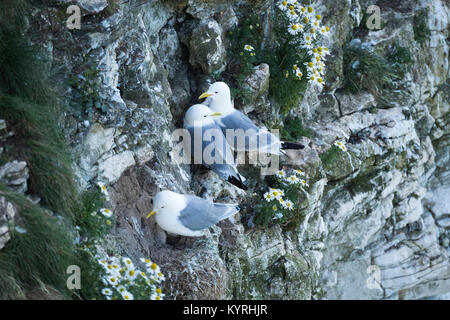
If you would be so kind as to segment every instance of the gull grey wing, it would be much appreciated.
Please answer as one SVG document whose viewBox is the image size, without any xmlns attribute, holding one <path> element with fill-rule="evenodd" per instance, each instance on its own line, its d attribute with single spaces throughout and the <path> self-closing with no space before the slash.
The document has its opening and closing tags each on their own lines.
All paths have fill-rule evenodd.
<svg viewBox="0 0 450 320">
<path fill-rule="evenodd" d="M 186 196 L 187 205 L 184 209 L 180 211 L 179 220 L 183 225 L 191 230 L 197 231 L 205 229 L 231 216 L 239 211 L 239 207 L 237 205 L 229 204 L 215 204 L 201 198 L 194 196 Z"/>
<path fill-rule="evenodd" d="M 184 126 L 189 131 L 191 138 L 191 149 L 190 151 L 193 156 L 195 151 L 194 147 L 196 144 L 200 146 L 201 144 L 201 158 L 203 164 L 211 166 L 218 165 L 229 165 L 235 167 L 235 163 L 232 151 L 225 137 L 222 133 L 220 128 L 215 122 L 210 125 L 204 126 L 197 130 L 198 132 L 191 126 Z M 210 154 L 204 155 L 203 151 L 212 144 L 214 144 L 214 148 L 212 148 L 211 156 L 210 160 L 217 159 L 217 162 L 208 163 L 204 163 L 205 161 L 204 156 L 208 156 Z M 209 130 L 213 134 L 213 138 L 208 141 L 205 139 L 205 135 Z M 218 140 L 214 139 L 218 138 Z"/>
<path fill-rule="evenodd" d="M 250 151 L 257 150 L 267 152 L 274 144 L 277 151 L 277 145 L 279 141 L 276 137 L 269 132 L 261 129 L 256 126 L 251 119 L 238 110 L 236 110 L 231 113 L 217 120 L 229 144 L 234 150 L 243 151 Z M 243 137 L 227 135 L 226 129 L 242 129 L 245 135 Z M 235 132 L 236 135 L 239 132 Z"/>
<path fill-rule="evenodd" d="M 242 129 L 245 131 L 249 129 L 252 129 L 257 131 L 255 132 L 259 132 L 259 128 L 253 123 L 253 121 L 241 112 L 237 110 L 234 110 L 233 112 L 218 119 L 218 123 L 222 129 L 222 130 L 227 129 Z"/>
</svg>

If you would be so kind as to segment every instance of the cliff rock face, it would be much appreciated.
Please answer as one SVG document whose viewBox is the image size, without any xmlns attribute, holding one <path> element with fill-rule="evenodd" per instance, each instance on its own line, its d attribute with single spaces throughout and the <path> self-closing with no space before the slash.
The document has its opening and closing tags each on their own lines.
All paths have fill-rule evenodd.
<svg viewBox="0 0 450 320">
<path fill-rule="evenodd" d="M 398 89 L 380 100 L 371 92 L 363 91 L 353 94 L 344 91 L 343 51 L 349 32 L 361 29 L 365 8 L 372 4 L 365 0 L 318 0 L 313 2 L 331 28 L 326 79 L 328 86 L 321 92 L 310 88 L 298 107 L 291 110 L 291 116 L 298 116 L 314 133 L 313 137 L 299 140 L 308 146 L 303 150 L 289 153 L 291 164 L 303 168 L 314 179 L 301 207 L 302 217 L 288 228 L 277 225 L 264 229 L 241 223 L 238 218 L 225 221 L 212 228 L 206 238 L 188 239 L 167 234 L 145 217 L 152 208 L 151 198 L 160 189 L 190 193 L 220 201 L 246 201 L 247 194 L 220 180 L 215 174 L 173 162 L 171 132 L 181 126 L 184 112 L 229 63 L 227 35 L 250 9 L 261 16 L 261 23 L 270 33 L 273 2 L 266 0 L 243 1 L 197 0 L 71 1 L 82 9 L 81 30 L 66 27 L 68 0 L 53 0 L 48 7 L 36 7 L 29 25 L 35 41 L 47 49 L 52 73 L 63 83 L 71 78 L 76 85 L 65 85 L 67 95 L 77 102 L 68 106 L 63 120 L 65 132 L 76 160 L 76 173 L 82 189 L 101 181 L 108 185 L 117 223 L 107 245 L 133 258 L 145 255 L 156 261 L 166 275 L 165 292 L 172 299 L 315 299 L 322 298 L 405 299 L 434 297 L 450 292 L 450 206 L 449 65 L 449 4 L 446 0 L 393 2 L 377 1 L 384 24 L 382 29 L 355 33 L 361 43 L 369 43 L 380 52 L 396 43 L 411 50 L 413 62 L 398 83 Z M 259 65 L 246 84 L 253 93 L 245 113 L 270 105 L 267 97 L 269 69 L 267 65 Z M 318 155 L 327 150 L 336 138 L 346 138 L 349 152 L 332 163 L 322 163 Z M 414 39 L 415 22 L 420 14 L 424 17 L 430 35 L 420 43 Z M 86 109 L 81 95 L 95 100 Z"/>
</svg>

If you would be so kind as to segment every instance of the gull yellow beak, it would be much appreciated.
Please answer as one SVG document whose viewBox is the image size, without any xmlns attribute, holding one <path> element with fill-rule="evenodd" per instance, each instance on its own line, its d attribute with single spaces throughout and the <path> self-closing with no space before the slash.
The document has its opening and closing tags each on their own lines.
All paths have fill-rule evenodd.
<svg viewBox="0 0 450 320">
<path fill-rule="evenodd" d="M 146 218 L 148 219 L 149 218 L 153 215 L 156 214 L 156 211 L 152 210 L 154 211 L 152 211 L 148 214 Z"/>
<path fill-rule="evenodd" d="M 211 116 L 222 116 L 222 113 L 216 112 L 210 115 Z"/>
<path fill-rule="evenodd" d="M 205 92 L 201 94 L 198 99 L 200 99 L 198 100 L 206 98 L 212 95 L 206 92 Z"/>
</svg>

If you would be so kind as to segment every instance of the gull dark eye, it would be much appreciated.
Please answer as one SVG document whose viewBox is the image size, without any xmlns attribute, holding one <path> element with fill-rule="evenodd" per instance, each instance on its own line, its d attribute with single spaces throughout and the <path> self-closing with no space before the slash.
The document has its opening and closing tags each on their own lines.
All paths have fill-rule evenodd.
<svg viewBox="0 0 450 320">
<path fill-rule="evenodd" d="M 217 90 L 215 93 L 216 94 L 218 94 Z"/>
</svg>

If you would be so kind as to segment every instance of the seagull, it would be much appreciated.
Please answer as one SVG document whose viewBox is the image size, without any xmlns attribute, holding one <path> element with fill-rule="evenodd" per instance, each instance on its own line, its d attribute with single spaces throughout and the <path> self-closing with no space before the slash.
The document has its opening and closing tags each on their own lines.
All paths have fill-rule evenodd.
<svg viewBox="0 0 450 320">
<path fill-rule="evenodd" d="M 265 129 L 262 129 L 256 126 L 251 119 L 241 112 L 235 109 L 231 100 L 230 90 L 227 84 L 223 82 L 214 82 L 205 93 L 199 96 L 199 99 L 207 98 L 204 103 L 208 105 L 211 110 L 222 115 L 215 121 L 219 125 L 229 144 L 235 151 L 253 151 L 264 152 L 278 155 L 286 149 L 303 149 L 305 145 L 289 142 L 281 141 L 274 135 Z M 239 138 L 234 135 L 227 134 L 227 129 L 237 130 L 242 129 L 245 133 L 245 141 L 239 142 Z"/>
<path fill-rule="evenodd" d="M 154 198 L 153 204 L 153 209 L 147 216 L 149 219 L 153 214 L 157 223 L 161 228 L 170 233 L 191 237 L 199 237 L 205 235 L 206 229 L 229 217 L 239 212 L 240 208 L 237 204 L 214 203 L 196 196 L 179 194 L 168 190 L 164 190 L 157 193 Z"/>
<path fill-rule="evenodd" d="M 237 169 L 232 150 L 231 149 L 219 126 L 215 122 L 213 118 L 222 114 L 213 111 L 205 105 L 197 104 L 190 107 L 185 114 L 184 123 L 184 128 L 188 130 L 191 138 L 190 141 L 182 140 L 187 151 L 193 156 L 196 163 L 200 163 L 211 169 L 223 179 L 244 190 L 248 189 L 244 182 L 245 178 L 240 175 Z"/>
</svg>

